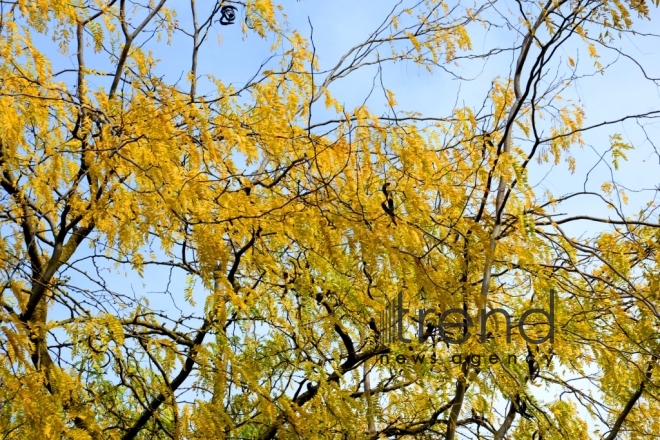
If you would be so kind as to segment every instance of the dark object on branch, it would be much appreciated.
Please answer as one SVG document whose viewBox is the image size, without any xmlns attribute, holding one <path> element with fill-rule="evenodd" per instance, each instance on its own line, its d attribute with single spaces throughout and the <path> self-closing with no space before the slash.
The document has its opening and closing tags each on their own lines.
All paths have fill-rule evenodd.
<svg viewBox="0 0 660 440">
<path fill-rule="evenodd" d="M 390 198 L 387 202 L 383 201 L 381 205 L 383 209 L 390 217 L 395 226 L 397 226 L 397 224 L 395 218 L 393 203 L 393 202 Z"/>
<path fill-rule="evenodd" d="M 390 184 L 387 181 L 382 187 L 382 191 L 387 199 L 381 203 L 383 209 L 390 217 L 395 226 L 398 226 L 395 219 L 394 206 L 394 202 L 391 194 L 387 189 Z"/>
<path fill-rule="evenodd" d="M 527 346 L 528 354 L 526 358 L 527 364 L 528 364 L 529 376 L 528 375 L 529 380 L 533 382 L 539 375 L 540 371 L 540 366 L 529 346 Z M 538 345 L 537 348 L 538 351 Z"/>
<path fill-rule="evenodd" d="M 488 146 L 493 147 L 494 146 L 490 138 L 490 134 L 488 133 L 484 133 L 483 137 L 485 141 Z"/>
<path fill-rule="evenodd" d="M 228 25 L 233 24 L 236 18 L 236 12 L 237 8 L 235 6 L 227 5 L 222 7 L 220 11 L 221 15 L 219 22 L 222 25 Z"/>
<path fill-rule="evenodd" d="M 527 411 L 527 405 L 524 399 L 524 397 L 522 398 L 518 395 L 517 395 L 514 403 L 513 404 L 516 411 L 519 414 L 523 417 L 527 419 L 531 419 L 533 416 L 529 413 Z"/>
<path fill-rule="evenodd" d="M 389 194 L 387 189 L 390 184 L 391 183 L 387 182 L 382 186 L 382 190 L 386 198 L 389 198 Z"/>
</svg>

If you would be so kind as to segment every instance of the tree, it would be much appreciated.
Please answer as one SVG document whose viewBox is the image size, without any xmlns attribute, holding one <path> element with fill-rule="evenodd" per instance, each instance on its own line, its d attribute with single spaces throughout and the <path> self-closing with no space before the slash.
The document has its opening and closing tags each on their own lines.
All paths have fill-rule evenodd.
<svg viewBox="0 0 660 440">
<path fill-rule="evenodd" d="M 649 18 L 647 2 L 596 0 L 462 4 L 428 0 L 374 12 L 385 17 L 379 27 L 326 70 L 321 70 L 311 27 L 297 32 L 282 26 L 281 10 L 268 0 L 218 3 L 97 0 L 88 2 L 3 0 L 0 4 L 0 156 L 1 188 L 0 433 L 5 439 L 428 438 L 645 438 L 660 431 L 656 376 L 658 349 L 658 225 L 654 200 L 625 215 L 626 189 L 613 178 L 559 195 L 537 192 L 529 179 L 565 158 L 569 169 L 589 178 L 591 165 L 619 167 L 632 145 L 614 130 L 625 121 L 636 121 L 642 130 L 660 111 L 623 114 L 586 126 L 583 108 L 560 97 L 569 87 L 609 73 L 608 54 L 634 62 L 635 73 L 657 82 L 618 44 L 620 35 L 635 41 L 656 37 L 639 31 L 631 17 Z M 393 63 L 410 63 L 466 83 L 487 61 L 510 69 L 510 74 L 493 78 L 489 92 L 478 102 L 457 106 L 445 117 L 401 111 L 382 74 Z M 200 53 L 219 50 L 209 37 L 233 23 L 246 35 L 272 39 L 272 54 L 240 88 L 198 68 Z M 380 116 L 366 105 L 346 109 L 329 91 L 338 80 L 364 70 L 372 72 L 389 110 Z M 483 312 L 503 309 L 514 315 L 512 342 L 507 344 L 504 314 L 492 313 L 484 342 L 474 335 L 461 345 L 446 344 L 476 331 L 451 317 L 443 340 L 440 320 L 430 310 L 460 309 L 477 325 Z M 547 308 L 554 290 L 554 340 L 529 345 L 515 325 L 529 308 Z M 164 46 L 161 37 L 187 43 L 185 75 L 170 82 L 153 51 Z M 610 135 L 609 149 L 599 146 L 599 163 L 577 167 L 576 151 L 590 132 Z M 509 46 L 473 50 L 471 37 L 485 30 L 507 31 Z M 390 300 L 411 311 L 401 319 L 401 341 L 385 317 Z M 536 313 L 522 329 L 536 341 L 551 329 Z M 144 292 L 131 291 L 121 274 L 142 277 Z M 592 58 L 591 66 L 562 52 L 569 47 Z M 593 214 L 592 198 L 611 210 L 611 216 Z M 169 280 L 161 295 L 149 293 L 164 280 Z M 566 225 L 586 232 L 576 239 Z M 59 54 L 49 49 L 49 38 L 59 46 Z"/>
</svg>

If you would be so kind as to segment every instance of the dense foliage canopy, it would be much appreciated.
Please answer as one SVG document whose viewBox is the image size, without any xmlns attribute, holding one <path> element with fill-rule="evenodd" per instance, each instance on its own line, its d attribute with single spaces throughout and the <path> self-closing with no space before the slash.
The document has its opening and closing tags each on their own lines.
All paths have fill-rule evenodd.
<svg viewBox="0 0 660 440">
<path fill-rule="evenodd" d="M 614 179 L 588 180 L 594 166 L 616 170 L 633 147 L 620 132 L 622 120 L 636 121 L 643 129 L 660 111 L 644 108 L 633 114 L 605 113 L 606 120 L 584 123 L 589 110 L 560 95 L 609 73 L 604 53 L 629 62 L 631 75 L 656 82 L 618 43 L 657 38 L 634 27 L 651 13 L 645 0 L 437 1 L 374 6 L 381 24 L 334 62 L 317 53 L 312 26 L 290 31 L 281 8 L 266 0 L 240 2 L 89 0 L 0 0 L 0 437 L 4 439 L 491 438 L 502 439 L 647 438 L 660 432 L 657 362 L 660 318 L 657 189 L 639 193 L 648 199 L 626 215 L 626 190 Z M 403 62 L 466 85 L 496 68 L 487 93 L 472 101 L 444 97 L 456 105 L 444 115 L 402 111 L 382 71 Z M 239 85 L 201 68 L 200 54 L 223 52 L 215 36 L 231 29 L 272 42 L 271 56 Z M 442 339 L 438 316 L 430 313 L 420 326 L 418 309 L 461 309 L 478 325 L 481 310 L 503 309 L 513 316 L 511 343 L 502 312 L 488 319 L 489 336 L 482 343 L 474 327 L 463 344 L 448 344 L 469 328 L 451 327 Z M 516 326 L 526 309 L 548 308 L 554 290 L 554 339 L 528 344 Z M 330 93 L 339 81 L 364 73 L 373 74 L 373 89 L 360 91 L 366 103 L 349 109 Z M 585 176 L 585 186 L 556 194 L 534 183 L 572 172 Z M 404 343 L 382 317 L 399 296 L 408 312 L 402 320 Z M 593 146 L 600 161 L 579 163 L 586 134 L 594 131 L 610 141 Z M 542 314 L 533 314 L 523 329 L 533 340 L 551 331 Z M 374 99 L 387 105 L 385 113 L 369 105 Z M 170 42 L 180 49 L 165 58 Z"/>
</svg>

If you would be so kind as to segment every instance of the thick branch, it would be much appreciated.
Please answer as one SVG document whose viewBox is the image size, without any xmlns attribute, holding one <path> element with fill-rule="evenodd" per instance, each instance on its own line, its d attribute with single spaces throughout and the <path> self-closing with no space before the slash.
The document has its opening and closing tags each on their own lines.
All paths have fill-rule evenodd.
<svg viewBox="0 0 660 440">
<path fill-rule="evenodd" d="M 636 403 L 643 393 L 645 387 L 646 381 L 650 379 L 653 367 L 653 362 L 647 368 L 644 379 L 643 379 L 635 393 L 631 397 L 619 415 L 612 428 L 608 435 L 605 437 L 603 437 L 603 440 L 614 440 L 616 439 L 623 424 L 626 418 L 629 414 Z"/>
</svg>

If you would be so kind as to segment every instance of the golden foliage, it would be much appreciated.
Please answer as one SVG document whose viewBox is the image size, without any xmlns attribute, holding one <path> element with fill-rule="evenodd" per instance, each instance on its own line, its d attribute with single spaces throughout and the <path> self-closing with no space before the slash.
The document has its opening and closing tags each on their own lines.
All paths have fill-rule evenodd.
<svg viewBox="0 0 660 440">
<path fill-rule="evenodd" d="M 375 34 L 349 51 L 334 68 L 320 73 L 315 47 L 298 32 L 283 30 L 281 9 L 269 0 L 254 0 L 240 6 L 248 18 L 241 31 L 272 40 L 273 59 L 241 88 L 198 70 L 197 51 L 213 28 L 223 5 L 191 1 L 194 20 L 175 2 L 22 0 L 0 3 L 0 167 L 2 194 L 0 252 L 0 435 L 7 439 L 440 438 L 486 434 L 490 438 L 589 438 L 595 427 L 578 410 L 580 404 L 610 426 L 604 438 L 642 438 L 660 431 L 655 367 L 658 353 L 658 227 L 651 203 L 634 219 L 609 220 L 583 214 L 561 221 L 551 209 L 585 192 L 565 195 L 538 194 L 530 182 L 530 162 L 561 164 L 576 172 L 575 146 L 584 145 L 585 111 L 557 94 L 559 81 L 549 86 L 543 80 L 567 34 L 581 38 L 598 71 L 605 71 L 585 25 L 626 32 L 634 25 L 630 13 L 649 14 L 644 1 L 525 3 L 518 31 L 525 38 L 510 50 L 517 55 L 510 78 L 494 78 L 483 108 L 458 105 L 446 119 L 398 112 L 394 90 L 384 89 L 389 116 L 379 116 L 366 105 L 346 109 L 329 91 L 335 81 L 371 65 L 407 60 L 433 71 L 454 65 L 473 54 L 470 25 L 490 25 L 492 3 L 465 11 L 444 2 L 428 0 L 410 8 L 394 9 Z M 481 344 L 475 336 L 463 345 L 450 347 L 439 340 L 436 326 L 426 327 L 421 341 L 384 343 L 380 314 L 401 292 L 412 319 L 419 308 L 463 309 L 477 322 L 481 308 L 507 308 L 517 319 L 530 307 L 547 307 L 552 289 L 559 293 L 555 302 L 556 341 L 529 348 L 515 329 L 512 344 L 504 344 L 504 320 L 492 324 L 493 338 Z M 156 48 L 187 34 L 195 46 L 183 81 L 169 81 L 147 42 L 151 34 Z M 569 237 L 561 224 L 586 219 L 609 228 L 589 239 Z M 611 164 L 617 169 L 632 146 L 619 134 L 611 134 Z M 143 281 L 146 293 L 168 277 L 167 297 L 136 293 L 122 273 Z M 614 182 L 603 182 L 599 196 L 610 206 L 624 194 Z M 454 354 L 481 355 L 482 364 L 450 362 Z M 578 388 L 568 378 L 592 375 L 591 389 Z M 505 361 L 514 352 L 520 362 L 485 363 L 494 354 Z M 527 330 L 535 339 L 547 333 L 547 325 Z M 570 57 L 562 66 L 578 69 L 579 62 Z M 60 52 L 44 49 L 51 38 Z M 75 68 L 60 68 L 69 56 Z M 412 362 L 411 351 L 428 361 Z M 418 322 L 408 319 L 410 335 Z M 525 355 L 537 361 L 536 373 Z"/>
</svg>

